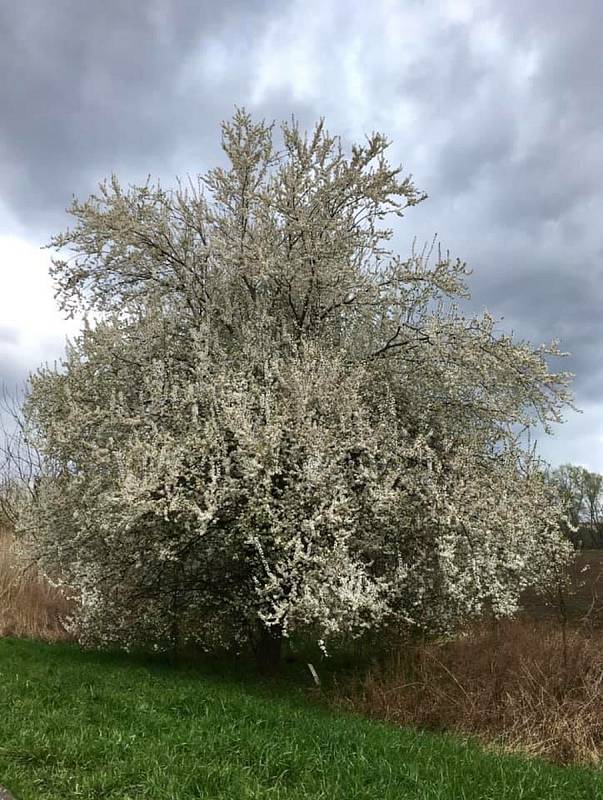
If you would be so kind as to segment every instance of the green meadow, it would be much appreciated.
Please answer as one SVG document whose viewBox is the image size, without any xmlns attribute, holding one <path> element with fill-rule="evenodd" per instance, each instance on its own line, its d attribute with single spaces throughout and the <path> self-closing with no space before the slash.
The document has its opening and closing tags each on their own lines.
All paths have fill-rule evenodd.
<svg viewBox="0 0 603 800">
<path fill-rule="evenodd" d="M 498 755 L 448 735 L 419 733 L 328 710 L 297 665 L 276 682 L 258 681 L 243 669 L 173 665 L 162 659 L 84 652 L 70 644 L 45 644 L 6 638 L 0 642 L 0 782 L 19 800 L 110 800 L 189 800 L 300 799 L 351 800 L 520 800 L 595 799 L 603 796 L 603 773 L 578 767 L 559 767 L 540 760 Z"/>
</svg>

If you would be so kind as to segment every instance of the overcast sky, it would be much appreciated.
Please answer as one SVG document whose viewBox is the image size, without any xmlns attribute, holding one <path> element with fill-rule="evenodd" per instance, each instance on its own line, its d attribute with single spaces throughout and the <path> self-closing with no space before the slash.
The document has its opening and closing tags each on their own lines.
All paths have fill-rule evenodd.
<svg viewBox="0 0 603 800">
<path fill-rule="evenodd" d="M 203 172 L 219 158 L 219 124 L 239 105 L 272 122 L 296 116 L 306 128 L 324 115 L 328 129 L 350 143 L 377 129 L 392 138 L 391 160 L 404 166 L 430 198 L 407 215 L 396 233 L 395 246 L 403 254 L 415 235 L 420 242 L 438 234 L 444 246 L 471 266 L 472 306 L 502 317 L 501 328 L 538 343 L 557 337 L 572 356 L 558 365 L 575 373 L 575 397 L 582 414 L 569 413 L 553 438 L 540 437 L 540 452 L 554 464 L 570 461 L 603 472 L 603 101 L 602 0 L 535 0 L 300 0 L 293 2 L 238 0 L 86 0 L 0 0 L 0 378 L 11 387 L 42 361 L 61 357 L 65 335 L 76 331 L 56 312 L 48 273 L 49 251 L 39 247 L 70 222 L 65 210 L 73 194 L 84 200 L 113 171 L 125 182 L 142 182 L 149 173 L 168 187 L 176 176 Z"/>
</svg>

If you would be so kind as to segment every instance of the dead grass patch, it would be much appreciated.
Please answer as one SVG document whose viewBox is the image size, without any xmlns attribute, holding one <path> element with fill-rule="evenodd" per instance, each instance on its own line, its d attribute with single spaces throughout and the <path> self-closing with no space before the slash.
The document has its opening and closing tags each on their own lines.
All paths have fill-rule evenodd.
<svg viewBox="0 0 603 800">
<path fill-rule="evenodd" d="M 61 621 L 70 613 L 71 604 L 60 590 L 51 586 L 47 580 L 39 574 L 34 565 L 29 564 L 19 553 L 12 536 L 8 532 L 0 530 L 0 636 L 4 637 L 9 636 L 56 641 L 70 638 Z"/>
<path fill-rule="evenodd" d="M 521 619 L 476 627 L 452 641 L 424 642 L 400 649 L 386 662 L 336 686 L 331 700 L 335 705 L 400 725 L 472 736 L 507 751 L 518 751 L 564 763 L 598 764 L 603 757 L 603 632 L 576 628 L 564 631 L 551 620 L 529 620 Z"/>
</svg>

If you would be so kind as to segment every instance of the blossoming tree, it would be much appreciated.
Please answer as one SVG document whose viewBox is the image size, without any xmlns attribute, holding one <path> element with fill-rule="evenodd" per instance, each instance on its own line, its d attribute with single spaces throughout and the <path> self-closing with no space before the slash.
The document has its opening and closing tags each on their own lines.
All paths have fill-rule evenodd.
<svg viewBox="0 0 603 800">
<path fill-rule="evenodd" d="M 389 624 L 441 632 L 489 608 L 499 615 L 514 613 L 523 587 L 545 581 L 569 553 L 558 526 L 562 511 L 542 477 L 537 458 L 521 447 L 518 429 L 557 421 L 568 398 L 568 375 L 550 373 L 546 357 L 558 353 L 556 345 L 537 348 L 498 333 L 490 316 L 464 317 L 454 301 L 467 294 L 465 265 L 435 252 L 398 257 L 386 246 L 393 233 L 382 222 L 388 214 L 400 215 L 425 197 L 385 159 L 389 141 L 375 133 L 348 153 L 320 122 L 309 137 L 294 124 L 283 124 L 281 150 L 275 150 L 273 129 L 240 110 L 222 128 L 222 143 L 229 164 L 172 191 L 149 183 L 124 190 L 116 177 L 100 185 L 100 193 L 70 206 L 76 225 L 50 242 L 64 257 L 54 259 L 53 273 L 63 310 L 93 316 L 57 369 L 42 368 L 31 377 L 25 411 L 32 436 L 49 469 L 20 525 L 48 570 L 61 573 L 80 598 L 75 623 L 83 642 L 167 645 L 195 640 L 207 647 L 254 645 L 264 665 L 277 663 L 282 639 L 298 631 L 323 643 Z"/>
</svg>

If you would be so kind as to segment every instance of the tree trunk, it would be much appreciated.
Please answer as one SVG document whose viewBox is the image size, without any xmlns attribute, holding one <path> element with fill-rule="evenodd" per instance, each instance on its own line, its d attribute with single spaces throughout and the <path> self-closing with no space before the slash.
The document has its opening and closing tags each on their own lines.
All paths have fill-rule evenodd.
<svg viewBox="0 0 603 800">
<path fill-rule="evenodd" d="M 255 653 L 256 661 L 260 674 L 268 676 L 273 676 L 278 673 L 281 664 L 282 646 L 283 637 L 281 629 L 277 627 L 268 628 L 261 626 L 255 645 Z"/>
</svg>

